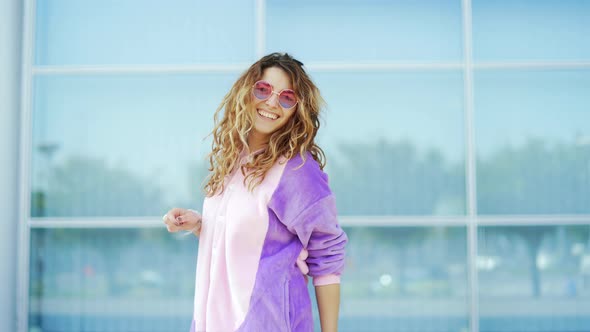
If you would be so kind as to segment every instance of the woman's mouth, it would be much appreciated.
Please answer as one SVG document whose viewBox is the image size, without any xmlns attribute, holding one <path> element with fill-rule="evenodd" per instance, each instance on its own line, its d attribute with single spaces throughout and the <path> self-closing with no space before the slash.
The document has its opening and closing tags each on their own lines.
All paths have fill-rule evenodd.
<svg viewBox="0 0 590 332">
<path fill-rule="evenodd" d="M 279 118 L 279 116 L 275 114 L 268 112 L 265 111 L 260 109 L 257 109 L 257 113 L 262 117 L 266 119 L 273 120 L 275 120 Z"/>
</svg>

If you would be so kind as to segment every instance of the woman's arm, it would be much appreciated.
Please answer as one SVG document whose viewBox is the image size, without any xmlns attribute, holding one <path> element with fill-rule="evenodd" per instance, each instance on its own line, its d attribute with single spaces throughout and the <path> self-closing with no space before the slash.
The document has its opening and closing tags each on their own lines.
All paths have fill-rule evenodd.
<svg viewBox="0 0 590 332">
<path fill-rule="evenodd" d="M 322 332 L 337 332 L 338 328 L 339 307 L 340 301 L 340 284 L 327 284 L 329 285 L 316 286 L 315 289 L 320 319 L 321 329 Z"/>
</svg>

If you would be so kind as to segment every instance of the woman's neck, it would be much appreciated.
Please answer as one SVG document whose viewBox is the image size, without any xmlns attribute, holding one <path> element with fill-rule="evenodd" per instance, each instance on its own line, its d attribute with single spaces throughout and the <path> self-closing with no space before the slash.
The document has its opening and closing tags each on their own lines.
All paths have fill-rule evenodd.
<svg viewBox="0 0 590 332">
<path fill-rule="evenodd" d="M 270 135 L 264 135 L 259 133 L 255 133 L 253 131 L 249 133 L 247 141 L 250 153 L 258 150 L 262 148 L 268 144 L 269 139 Z"/>
</svg>

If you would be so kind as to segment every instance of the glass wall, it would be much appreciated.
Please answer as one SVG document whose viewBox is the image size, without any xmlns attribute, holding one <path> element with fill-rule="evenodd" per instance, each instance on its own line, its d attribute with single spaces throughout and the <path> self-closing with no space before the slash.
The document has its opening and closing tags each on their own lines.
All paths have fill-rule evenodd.
<svg viewBox="0 0 590 332">
<path fill-rule="evenodd" d="M 24 212 L 30 228 L 29 247 L 28 331 L 98 332 L 131 331 L 175 332 L 189 330 L 192 315 L 197 239 L 167 233 L 159 217 L 173 205 L 200 210 L 214 113 L 233 82 L 248 65 L 266 53 L 286 50 L 304 63 L 328 104 L 317 141 L 327 154 L 327 171 L 342 223 L 350 239 L 343 278 L 340 331 L 459 332 L 583 332 L 590 324 L 590 46 L 589 2 L 580 0 L 459 0 L 279 1 L 177 1 L 173 2 L 29 0 L 31 11 L 27 26 L 35 29 L 26 43 L 33 49 L 32 59 L 25 64 L 31 85 L 25 93 L 30 119 L 29 146 L 21 146 L 28 159 L 23 189 L 29 193 L 30 203 Z"/>
<path fill-rule="evenodd" d="M 590 242 L 590 225 L 569 225 L 561 223 L 557 225 L 503 226 L 486 226 L 479 229 L 479 254 L 478 258 L 480 306 L 480 331 L 586 331 L 590 323 L 590 256 L 588 249 Z"/>
<path fill-rule="evenodd" d="M 590 325 L 589 273 L 590 243 L 588 235 L 590 230 L 590 123 L 589 101 L 590 77 L 587 65 L 579 66 L 574 64 L 590 60 L 590 45 L 583 41 L 590 30 L 587 19 L 590 13 L 590 3 L 583 1 L 473 1 L 474 108 L 477 174 L 477 207 L 479 214 L 487 216 L 485 225 L 478 229 L 479 331 L 586 331 Z M 512 223 L 497 223 L 512 218 Z"/>
<path fill-rule="evenodd" d="M 148 228 L 122 228 L 118 229 L 100 228 L 83 229 L 36 229 L 31 233 L 30 294 L 29 326 L 31 331 L 62 331 L 66 332 L 93 331 L 189 331 L 192 312 L 194 289 L 194 269 L 198 244 L 185 238 L 163 234 L 160 229 Z"/>
</svg>

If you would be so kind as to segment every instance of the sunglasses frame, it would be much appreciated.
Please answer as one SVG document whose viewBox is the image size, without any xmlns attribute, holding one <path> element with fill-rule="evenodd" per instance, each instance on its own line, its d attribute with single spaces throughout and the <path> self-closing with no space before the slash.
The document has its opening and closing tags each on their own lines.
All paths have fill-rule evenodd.
<svg viewBox="0 0 590 332">
<path fill-rule="evenodd" d="M 263 80 L 259 80 L 254 83 L 252 87 L 252 93 L 254 97 L 258 100 L 263 101 L 270 99 L 270 98 L 273 94 L 277 95 L 279 106 L 285 110 L 289 110 L 295 107 L 298 103 L 298 99 L 294 90 L 290 89 L 283 89 L 278 92 L 275 92 L 273 85 L 271 84 L 267 81 Z M 285 91 L 292 91 L 295 96 L 295 103 L 292 107 L 287 108 L 282 105 L 280 101 L 280 94 L 284 92 Z M 270 93 L 268 97 L 262 99 L 257 97 L 255 93 L 254 92 L 255 88 L 258 83 L 266 83 L 271 89 L 271 95 Z"/>
</svg>

